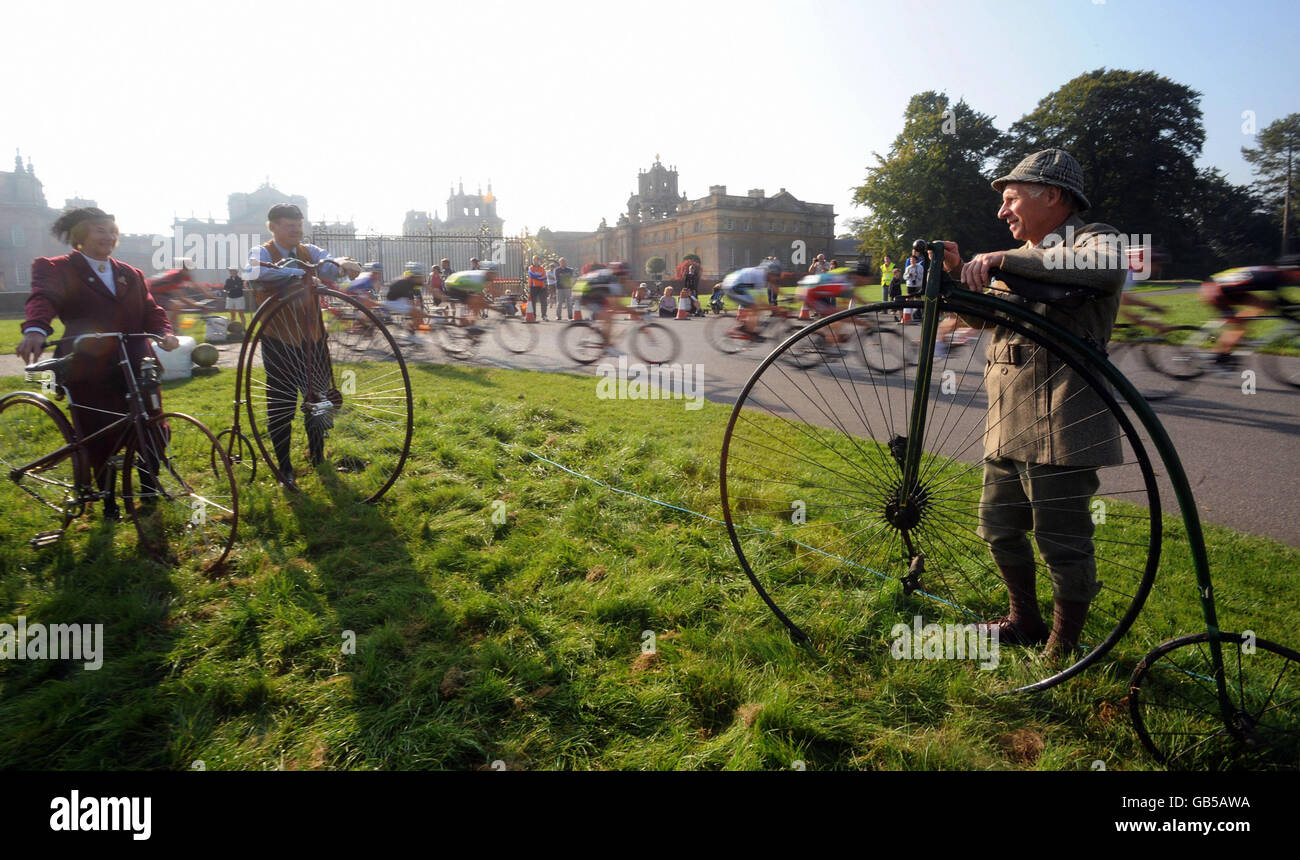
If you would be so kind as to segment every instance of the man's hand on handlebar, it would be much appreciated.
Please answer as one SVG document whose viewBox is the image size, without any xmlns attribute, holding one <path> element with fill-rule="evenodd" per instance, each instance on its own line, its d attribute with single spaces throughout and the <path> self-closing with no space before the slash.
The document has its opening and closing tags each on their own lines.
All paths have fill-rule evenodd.
<svg viewBox="0 0 1300 860">
<path fill-rule="evenodd" d="M 1000 268 L 1003 262 L 1004 256 L 1001 252 L 979 254 L 963 265 L 961 271 L 961 282 L 971 289 L 982 290 L 988 287 L 991 279 L 990 270 L 996 268 Z"/>
</svg>

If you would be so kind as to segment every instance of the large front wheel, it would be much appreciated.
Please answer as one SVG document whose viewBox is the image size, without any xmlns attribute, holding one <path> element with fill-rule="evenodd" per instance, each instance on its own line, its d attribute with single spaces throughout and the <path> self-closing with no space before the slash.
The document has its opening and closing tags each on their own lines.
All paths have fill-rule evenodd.
<svg viewBox="0 0 1300 860">
<path fill-rule="evenodd" d="M 724 515 L 738 560 L 760 595 L 798 638 L 808 636 L 795 619 L 821 618 L 827 605 L 896 579 L 907 599 L 905 616 L 891 621 L 964 625 L 1007 615 L 1007 587 L 989 546 L 994 540 L 1010 577 L 1020 583 L 1027 567 L 1041 617 L 1052 624 L 1054 587 L 1100 589 L 1091 602 L 1078 653 L 1059 663 L 1041 656 L 1041 647 L 1015 647 L 1003 643 L 980 663 L 999 692 L 1043 689 L 1076 674 L 1102 657 L 1129 628 L 1151 589 L 1160 553 L 1161 517 L 1155 476 L 1142 438 L 1110 389 L 1082 361 L 1011 318 L 943 298 L 940 309 L 1011 329 L 1023 343 L 1000 364 L 989 364 L 972 349 L 936 358 L 928 385 L 920 386 L 910 366 L 893 373 L 880 370 L 862 353 L 876 347 L 867 333 L 889 329 L 899 302 L 874 304 L 815 322 L 769 355 L 747 382 L 732 412 L 721 452 L 721 489 Z M 836 321 L 853 335 L 836 345 L 844 354 L 804 370 L 793 370 L 784 357 Z M 904 485 L 904 464 L 912 447 L 920 447 L 916 481 Z M 922 427 L 913 427 L 913 408 L 922 389 L 928 414 Z M 986 431 L 1001 443 L 985 446 Z"/>
<path fill-rule="evenodd" d="M 413 403 L 407 365 L 391 333 L 369 309 L 342 293 L 320 290 L 329 307 L 347 306 L 345 313 L 321 315 L 292 302 L 270 309 L 254 334 L 245 359 L 245 390 L 250 436 L 275 478 L 289 487 L 325 495 L 337 504 L 377 501 L 399 477 L 409 451 L 413 425 Z M 348 337 L 357 321 L 375 331 L 370 346 L 361 354 L 350 348 Z"/>
</svg>

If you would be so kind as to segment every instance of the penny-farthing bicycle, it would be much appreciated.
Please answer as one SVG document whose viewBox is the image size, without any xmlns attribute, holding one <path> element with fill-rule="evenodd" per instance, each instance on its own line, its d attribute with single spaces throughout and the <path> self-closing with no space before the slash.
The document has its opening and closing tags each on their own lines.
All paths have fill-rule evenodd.
<svg viewBox="0 0 1300 860">
<path fill-rule="evenodd" d="M 1007 590 L 980 531 L 985 431 L 997 430 L 1005 447 L 1050 448 L 1065 427 L 1096 441 L 1071 452 L 1067 467 L 1095 471 L 1099 487 L 1085 501 L 1094 524 L 1091 542 L 1100 591 L 1092 601 L 1077 653 L 1051 660 L 1038 649 L 1003 646 L 989 678 L 1002 693 L 1042 691 L 1075 676 L 1102 659 L 1130 629 L 1152 590 L 1161 553 L 1163 531 L 1158 472 L 1171 488 L 1183 515 L 1206 631 L 1165 641 L 1140 660 L 1130 682 L 1129 709 L 1140 739 L 1159 761 L 1173 767 L 1212 768 L 1228 764 L 1295 767 L 1300 761 L 1300 653 L 1249 634 L 1220 631 L 1199 515 L 1177 453 L 1152 409 L 1100 350 L 1018 302 L 955 288 L 936 263 L 922 298 L 866 305 L 822 319 L 787 339 L 763 361 L 745 385 L 730 418 L 721 456 L 721 491 L 725 521 L 739 561 L 759 595 L 799 642 L 812 640 L 793 618 L 824 618 L 821 588 L 833 582 L 850 602 L 887 580 L 900 580 L 906 601 L 926 620 L 958 626 L 1005 615 Z M 1019 343 L 1003 357 L 972 350 L 935 357 L 940 319 L 954 312 L 976 326 L 1010 328 Z M 923 310 L 918 365 L 868 352 L 890 349 L 888 341 L 860 334 L 887 325 L 902 307 Z M 792 350 L 818 350 L 817 330 L 848 318 L 867 325 L 841 326 L 851 336 L 811 368 L 795 369 L 782 356 Z M 1003 275 L 1002 283 L 1025 299 L 1067 306 L 1093 300 L 1088 294 Z M 1041 552 L 1077 535 L 1034 532 L 1039 607 L 1050 620 L 1052 583 Z M 1015 390 L 1038 405 L 989 403 L 985 391 L 989 375 L 1027 374 Z M 1037 501 L 1046 507 L 1079 508 L 1078 494 Z M 943 244 L 930 243 L 937 261 Z"/>
<path fill-rule="evenodd" d="M 337 502 L 374 502 L 384 495 L 400 475 L 409 451 L 413 422 L 413 404 L 407 367 L 393 336 L 369 308 L 351 296 L 321 286 L 311 274 L 317 266 L 288 258 L 278 265 L 306 269 L 310 274 L 264 300 L 253 317 L 242 344 L 236 374 L 235 411 L 232 427 L 217 435 L 244 482 L 255 479 L 260 459 L 277 482 L 292 489 L 324 495 Z"/>
</svg>

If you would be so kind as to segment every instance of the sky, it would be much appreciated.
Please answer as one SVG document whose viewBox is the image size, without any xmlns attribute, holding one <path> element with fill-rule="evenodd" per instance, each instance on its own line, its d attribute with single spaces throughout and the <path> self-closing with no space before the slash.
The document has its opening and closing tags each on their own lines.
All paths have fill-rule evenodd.
<svg viewBox="0 0 1300 860">
<path fill-rule="evenodd" d="M 353 220 L 361 231 L 398 232 L 408 209 L 445 212 L 449 188 L 461 180 L 469 193 L 490 182 L 508 232 L 594 229 L 603 216 L 613 223 L 656 156 L 679 171 L 679 190 L 694 200 L 720 184 L 733 194 L 785 188 L 798 199 L 834 205 L 840 229 L 865 211 L 851 206 L 852 191 L 902 128 L 902 112 L 912 94 L 937 89 L 993 117 L 1004 130 L 1067 80 L 1097 68 L 1151 70 L 1198 91 L 1207 138 L 1200 165 L 1220 167 L 1236 183 L 1252 179 L 1240 147 L 1253 144 L 1248 110 L 1258 128 L 1300 109 L 1300 78 L 1293 59 L 1300 19 L 1292 0 L 1037 0 L 912 0 L 906 3 L 840 0 L 593 2 L 574 0 L 417 4 L 386 0 L 290 2 L 18 2 L 4 9 L 5 45 L 0 57 L 0 169 L 11 169 L 14 150 L 30 157 L 52 206 L 73 195 L 95 199 L 127 233 L 168 233 L 174 215 L 225 218 L 228 193 L 253 191 L 264 182 L 308 198 L 310 219 Z"/>
</svg>

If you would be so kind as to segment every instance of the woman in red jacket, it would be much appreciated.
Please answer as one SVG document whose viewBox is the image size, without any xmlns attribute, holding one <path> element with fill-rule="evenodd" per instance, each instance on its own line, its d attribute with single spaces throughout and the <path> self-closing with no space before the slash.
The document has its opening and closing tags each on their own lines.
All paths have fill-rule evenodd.
<svg viewBox="0 0 1300 860">
<path fill-rule="evenodd" d="M 26 302 L 26 317 L 17 355 L 30 364 L 39 359 L 56 317 L 64 324 L 64 338 L 95 332 L 149 333 L 164 337 L 162 348 L 169 351 L 178 345 L 164 309 L 156 303 L 147 288 L 143 272 L 110 257 L 118 242 L 118 229 L 113 216 L 93 207 L 65 211 L 52 227 L 53 234 L 76 249 L 70 254 L 33 260 L 31 293 Z M 115 360 L 117 341 L 101 340 L 88 343 L 69 366 L 67 374 L 71 416 L 77 432 L 83 438 L 111 424 L 128 411 L 126 383 Z M 99 489 L 112 492 L 107 483 L 112 473 L 104 466 L 122 440 L 104 437 L 86 446 Z M 138 370 L 141 358 L 153 354 L 151 341 L 136 337 L 127 342 L 133 365 Z M 119 517 L 116 503 L 111 495 L 104 502 L 104 516 L 110 520 Z M 55 351 L 56 358 L 71 351 L 71 344 L 63 343 Z"/>
</svg>

